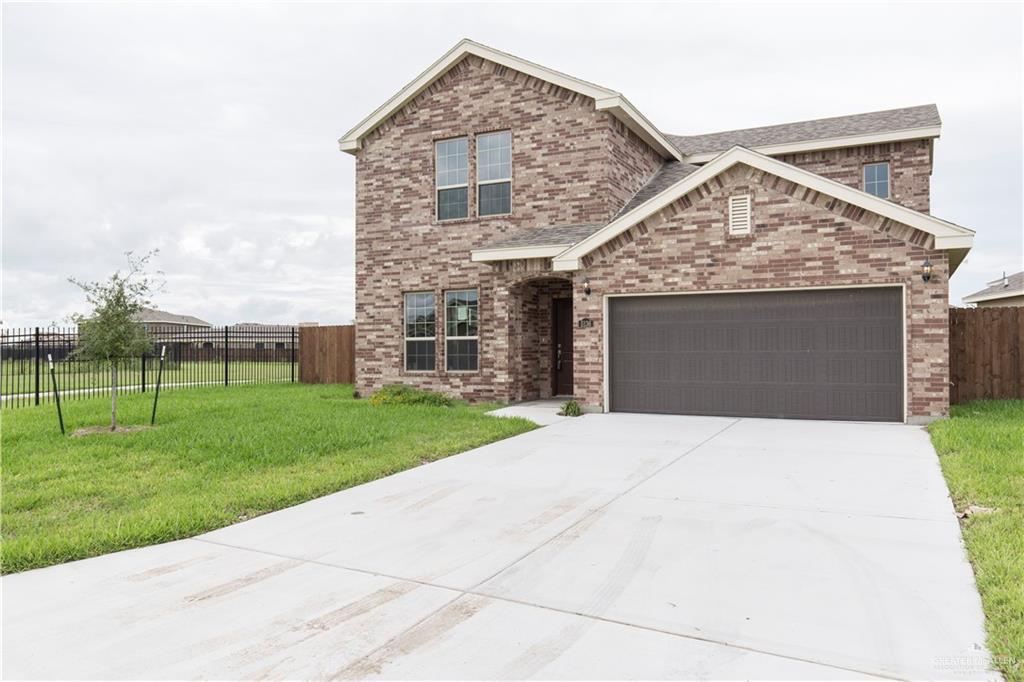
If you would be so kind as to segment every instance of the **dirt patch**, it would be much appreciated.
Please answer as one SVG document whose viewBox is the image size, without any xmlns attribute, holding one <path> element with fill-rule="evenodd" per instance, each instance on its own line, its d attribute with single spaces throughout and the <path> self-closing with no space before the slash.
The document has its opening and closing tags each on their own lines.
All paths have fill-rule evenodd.
<svg viewBox="0 0 1024 682">
<path fill-rule="evenodd" d="M 108 426 L 95 426 L 78 429 L 71 433 L 71 437 L 81 437 L 99 434 L 121 434 L 132 433 L 151 429 L 155 427 L 144 425 L 133 425 L 131 426 L 119 426 L 113 430 Z"/>
</svg>

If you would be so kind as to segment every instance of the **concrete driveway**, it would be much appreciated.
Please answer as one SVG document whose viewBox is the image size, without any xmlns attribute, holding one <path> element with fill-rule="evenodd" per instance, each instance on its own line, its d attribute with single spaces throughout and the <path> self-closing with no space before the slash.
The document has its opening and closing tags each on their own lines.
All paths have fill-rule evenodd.
<svg viewBox="0 0 1024 682">
<path fill-rule="evenodd" d="M 980 603 L 935 454 L 924 431 L 910 426 L 614 414 L 584 416 L 199 537 L 6 577 L 3 581 L 3 673 L 5 678 L 729 678 L 986 677 L 987 665 Z"/>
</svg>

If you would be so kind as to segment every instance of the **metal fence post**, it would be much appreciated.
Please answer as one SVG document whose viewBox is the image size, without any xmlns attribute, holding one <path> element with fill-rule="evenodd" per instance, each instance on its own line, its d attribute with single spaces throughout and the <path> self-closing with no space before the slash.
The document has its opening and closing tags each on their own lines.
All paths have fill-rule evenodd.
<svg viewBox="0 0 1024 682">
<path fill-rule="evenodd" d="M 35 327 L 35 337 L 34 341 L 35 353 L 35 384 L 34 399 L 35 405 L 40 405 L 40 373 L 41 351 L 40 327 Z"/>
<path fill-rule="evenodd" d="M 141 392 L 145 394 L 146 388 L 146 354 L 147 353 L 143 352 L 141 358 Z"/>
<path fill-rule="evenodd" d="M 225 325 L 224 330 L 224 385 L 228 386 L 229 381 L 228 377 L 229 373 L 228 368 L 228 353 L 229 333 L 229 329 L 227 325 Z"/>
<path fill-rule="evenodd" d="M 296 331 L 294 325 L 291 329 L 291 350 L 290 354 L 291 368 L 291 381 L 295 383 L 295 371 L 296 349 Z"/>
</svg>

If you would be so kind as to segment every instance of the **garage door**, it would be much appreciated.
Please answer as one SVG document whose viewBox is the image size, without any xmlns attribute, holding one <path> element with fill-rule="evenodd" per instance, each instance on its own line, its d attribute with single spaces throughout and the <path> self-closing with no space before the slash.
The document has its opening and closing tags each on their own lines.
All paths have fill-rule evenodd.
<svg viewBox="0 0 1024 682">
<path fill-rule="evenodd" d="M 903 388 L 902 293 L 898 287 L 809 291 L 678 295 L 609 298 L 609 406 L 612 411 L 793 418 L 889 421 L 903 421 Z"/>
</svg>

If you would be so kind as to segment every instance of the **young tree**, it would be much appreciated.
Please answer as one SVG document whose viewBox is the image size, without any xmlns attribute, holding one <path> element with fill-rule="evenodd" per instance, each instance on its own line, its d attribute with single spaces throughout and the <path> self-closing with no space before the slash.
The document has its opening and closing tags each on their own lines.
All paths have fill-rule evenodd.
<svg viewBox="0 0 1024 682">
<path fill-rule="evenodd" d="M 82 289 L 92 310 L 88 315 L 75 315 L 71 317 L 79 325 L 79 340 L 72 357 L 82 360 L 97 362 L 111 370 L 111 431 L 117 428 L 117 415 L 118 363 L 122 360 L 141 356 L 152 348 L 152 342 L 137 317 L 160 286 L 147 271 L 148 263 L 158 251 L 154 250 L 141 257 L 134 257 L 132 252 L 126 252 L 129 267 L 126 273 L 118 271 L 104 281 L 86 282 L 70 277 L 69 281 Z"/>
</svg>

